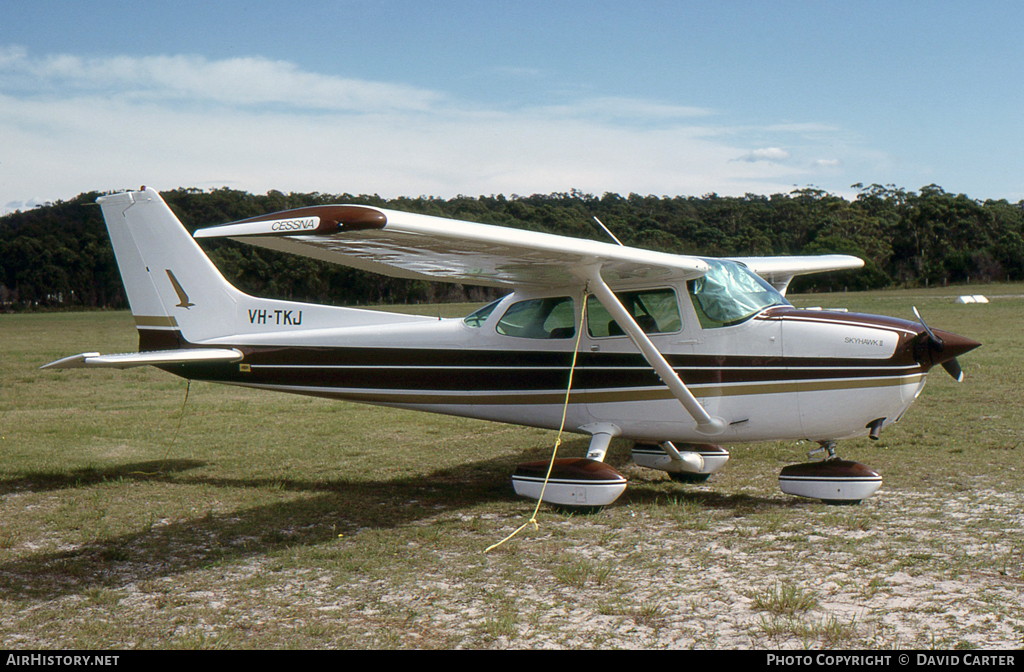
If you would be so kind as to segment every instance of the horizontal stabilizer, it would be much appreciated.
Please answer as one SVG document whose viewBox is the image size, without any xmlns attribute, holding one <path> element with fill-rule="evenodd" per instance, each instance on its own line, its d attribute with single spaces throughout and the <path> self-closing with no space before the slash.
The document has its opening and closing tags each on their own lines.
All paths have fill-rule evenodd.
<svg viewBox="0 0 1024 672">
<path fill-rule="evenodd" d="M 97 352 L 82 353 L 54 361 L 39 368 L 44 369 L 95 368 L 112 368 L 121 369 L 149 365 L 212 363 L 234 362 L 243 359 L 243 353 L 236 349 L 214 348 L 191 348 L 173 350 L 103 355 Z"/>
</svg>

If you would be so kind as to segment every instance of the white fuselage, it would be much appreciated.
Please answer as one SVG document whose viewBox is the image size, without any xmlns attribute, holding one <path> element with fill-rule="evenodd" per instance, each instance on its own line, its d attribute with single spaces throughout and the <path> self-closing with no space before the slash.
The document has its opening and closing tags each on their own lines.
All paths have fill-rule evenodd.
<svg viewBox="0 0 1024 672">
<path fill-rule="evenodd" d="M 475 326 L 462 319 L 439 319 L 381 314 L 381 324 L 373 324 L 367 310 L 360 326 L 317 326 L 315 312 L 304 313 L 302 329 L 255 319 L 246 333 L 204 341 L 201 345 L 230 345 L 246 352 L 245 365 L 188 370 L 189 377 L 524 425 L 558 429 L 561 419 L 577 337 L 537 338 L 500 333 L 498 324 L 512 305 L 553 295 L 518 291 L 506 297 Z M 648 335 L 709 414 L 726 420 L 725 432 L 713 440 L 727 442 L 795 439 L 832 440 L 868 434 L 868 425 L 879 419 L 886 425 L 897 420 L 923 389 L 926 371 L 907 353 L 907 343 L 921 332 L 913 323 L 884 318 L 774 307 L 732 326 L 703 326 L 683 284 L 669 287 L 678 297 L 679 321 L 670 331 Z M 572 432 L 597 423 L 615 425 L 624 437 L 640 441 L 697 442 L 708 439 L 654 373 L 627 335 L 596 336 L 582 329 L 565 427 Z M 578 296 L 571 304 L 576 326 L 580 323 L 581 303 Z"/>
</svg>

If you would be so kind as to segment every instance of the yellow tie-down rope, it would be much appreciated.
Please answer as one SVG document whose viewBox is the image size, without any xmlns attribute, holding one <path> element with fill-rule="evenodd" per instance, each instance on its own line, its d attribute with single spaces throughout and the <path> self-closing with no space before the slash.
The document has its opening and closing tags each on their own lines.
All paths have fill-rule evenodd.
<svg viewBox="0 0 1024 672">
<path fill-rule="evenodd" d="M 541 492 L 531 518 L 503 539 L 485 549 L 484 553 L 489 552 L 508 541 L 529 525 L 532 524 L 535 530 L 540 529 L 536 519 L 543 500 L 544 493 L 549 480 L 561 441 L 561 437 L 564 429 L 574 373 L 582 335 L 585 326 L 588 283 L 582 291 L 580 325 L 577 334 L 565 397 L 560 425 Z"/>
<path fill-rule="evenodd" d="M 152 476 L 163 475 L 164 471 L 164 467 L 174 444 L 180 431 L 185 410 L 186 405 L 188 400 L 191 383 L 191 379 L 187 379 L 187 383 L 183 402 L 180 411 L 176 429 L 169 443 L 168 443 L 166 452 L 161 461 L 161 466 L 154 472 L 137 471 L 129 472 L 129 475 L 139 475 Z"/>
</svg>

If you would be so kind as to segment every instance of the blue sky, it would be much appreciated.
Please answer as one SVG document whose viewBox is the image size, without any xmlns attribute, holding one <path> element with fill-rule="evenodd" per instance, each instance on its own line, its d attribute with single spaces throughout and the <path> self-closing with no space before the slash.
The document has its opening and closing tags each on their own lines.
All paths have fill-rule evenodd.
<svg viewBox="0 0 1024 672">
<path fill-rule="evenodd" d="M 332 2 L 0 2 L 0 213 L 93 190 L 114 190 L 139 186 L 370 193 L 392 196 L 550 193 L 569 190 L 666 195 L 777 193 L 810 186 L 853 197 L 853 183 L 893 184 L 913 191 L 931 183 L 980 199 L 1024 200 L 1024 5 L 1018 2 L 753 2 L 453 1 L 359 0 Z"/>
</svg>

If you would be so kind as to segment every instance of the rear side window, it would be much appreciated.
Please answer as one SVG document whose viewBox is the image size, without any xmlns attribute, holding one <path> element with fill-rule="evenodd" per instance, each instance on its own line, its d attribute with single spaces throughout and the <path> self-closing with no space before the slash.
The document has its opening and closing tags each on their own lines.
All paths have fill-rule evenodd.
<svg viewBox="0 0 1024 672">
<path fill-rule="evenodd" d="M 676 294 L 671 288 L 617 293 L 617 297 L 645 333 L 649 334 L 670 333 L 679 331 L 682 327 Z M 595 296 L 588 296 L 587 311 L 588 334 L 592 337 L 598 338 L 625 335 L 624 331 Z"/>
<path fill-rule="evenodd" d="M 512 304 L 501 318 L 496 327 L 498 334 L 523 338 L 546 339 L 572 338 L 575 334 L 575 318 L 574 303 L 571 297 L 553 297 L 527 300 Z"/>
</svg>

